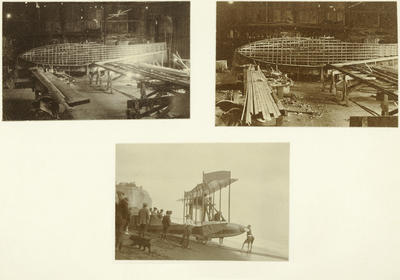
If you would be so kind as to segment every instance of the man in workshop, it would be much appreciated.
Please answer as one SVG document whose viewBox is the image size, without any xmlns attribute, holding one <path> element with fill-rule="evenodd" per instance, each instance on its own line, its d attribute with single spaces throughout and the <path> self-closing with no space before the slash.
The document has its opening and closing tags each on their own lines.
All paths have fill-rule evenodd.
<svg viewBox="0 0 400 280">
<path fill-rule="evenodd" d="M 144 237 L 147 230 L 147 226 L 150 220 L 150 212 L 148 208 L 147 207 L 147 203 L 143 203 L 143 207 L 140 209 L 138 214 L 139 216 L 139 225 L 140 229 L 139 234 L 141 237 Z"/>
</svg>

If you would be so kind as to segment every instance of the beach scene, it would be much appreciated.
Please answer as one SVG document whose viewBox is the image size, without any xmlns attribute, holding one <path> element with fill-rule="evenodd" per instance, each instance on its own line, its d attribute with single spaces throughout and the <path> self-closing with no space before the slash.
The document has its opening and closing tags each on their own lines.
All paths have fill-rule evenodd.
<svg viewBox="0 0 400 280">
<path fill-rule="evenodd" d="M 216 260 L 249 261 L 287 261 L 289 257 L 289 143 L 239 143 L 203 144 L 120 144 L 116 145 L 115 228 L 115 260 Z"/>
</svg>

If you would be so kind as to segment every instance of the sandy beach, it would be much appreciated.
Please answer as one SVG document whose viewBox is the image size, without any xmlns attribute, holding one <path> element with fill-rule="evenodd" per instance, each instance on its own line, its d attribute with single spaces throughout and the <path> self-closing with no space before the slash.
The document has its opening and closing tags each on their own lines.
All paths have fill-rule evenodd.
<svg viewBox="0 0 400 280">
<path fill-rule="evenodd" d="M 204 245 L 199 242 L 192 240 L 191 241 L 189 248 L 185 249 L 180 246 L 180 237 L 170 235 L 167 240 L 161 240 L 158 235 L 152 234 L 148 234 L 146 237 L 152 238 L 151 252 L 139 250 L 137 247 L 130 246 L 131 242 L 129 239 L 129 235 L 124 235 L 123 240 L 123 246 L 121 251 L 115 251 L 115 259 L 118 260 L 216 260 L 251 261 L 286 261 L 286 259 L 279 257 L 260 254 L 249 254 L 245 252 L 240 252 L 240 248 L 236 249 L 223 246 L 216 245 L 212 243 Z"/>
</svg>

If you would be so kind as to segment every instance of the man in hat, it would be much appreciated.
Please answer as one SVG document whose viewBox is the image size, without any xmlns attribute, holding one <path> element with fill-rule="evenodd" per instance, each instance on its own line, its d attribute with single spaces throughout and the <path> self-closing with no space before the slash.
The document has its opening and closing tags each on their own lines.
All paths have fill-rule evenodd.
<svg viewBox="0 0 400 280">
<path fill-rule="evenodd" d="M 124 231 L 125 230 L 126 230 L 129 224 L 130 215 L 129 211 L 128 202 L 128 198 L 121 195 L 121 197 L 118 196 L 118 199 L 116 199 L 116 209 L 115 213 L 116 217 L 115 219 L 116 233 L 115 237 L 116 239 L 116 248 L 117 250 L 121 250 L 122 244 L 122 235 Z"/>
<path fill-rule="evenodd" d="M 169 227 L 170 227 L 171 223 L 170 215 L 172 214 L 172 211 L 166 211 L 166 215 L 163 217 L 162 221 L 163 227 L 163 231 L 161 236 L 161 240 L 162 239 L 166 240 Z"/>
<path fill-rule="evenodd" d="M 148 208 L 147 207 L 147 203 L 143 203 L 143 207 L 139 210 L 138 217 L 139 215 L 139 224 L 140 230 L 139 235 L 142 237 L 144 237 L 145 233 L 147 230 L 147 226 L 149 222 L 150 218 L 150 213 Z"/>
<path fill-rule="evenodd" d="M 191 219 L 190 215 L 186 215 L 185 223 L 182 236 L 182 241 L 181 243 L 183 248 L 188 248 L 189 246 L 190 240 L 190 236 L 192 232 L 192 229 L 194 225 L 193 221 Z"/>
</svg>

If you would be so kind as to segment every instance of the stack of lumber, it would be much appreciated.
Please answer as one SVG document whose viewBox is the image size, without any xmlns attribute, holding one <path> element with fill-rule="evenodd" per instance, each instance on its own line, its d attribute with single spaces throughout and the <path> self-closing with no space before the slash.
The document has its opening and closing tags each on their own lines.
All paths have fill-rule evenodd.
<svg viewBox="0 0 400 280">
<path fill-rule="evenodd" d="M 250 66 L 249 68 L 244 70 L 244 79 L 245 101 L 241 119 L 242 123 L 247 125 L 251 125 L 253 116 L 262 121 L 269 121 L 280 116 L 281 114 L 279 109 L 272 95 L 272 90 L 268 83 L 266 78 L 262 72 L 259 68 L 255 69 L 254 66 Z"/>
</svg>

